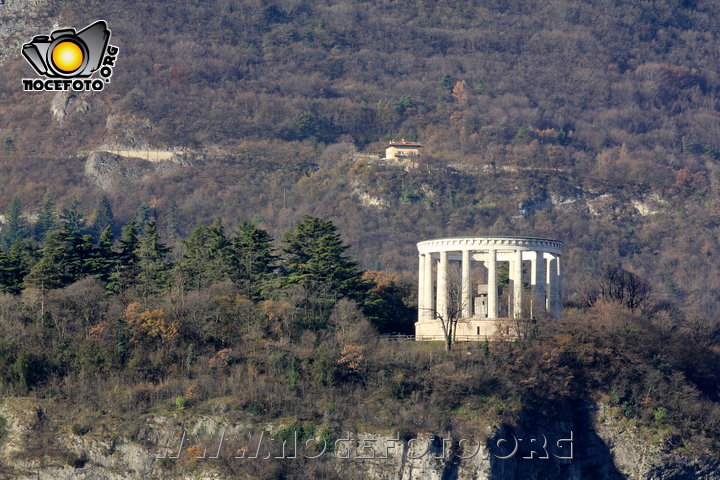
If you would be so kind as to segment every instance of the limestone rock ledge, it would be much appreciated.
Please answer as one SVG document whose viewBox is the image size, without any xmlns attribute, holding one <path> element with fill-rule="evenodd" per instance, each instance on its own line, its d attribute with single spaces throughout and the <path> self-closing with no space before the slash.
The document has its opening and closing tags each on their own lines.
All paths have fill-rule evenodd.
<svg viewBox="0 0 720 480">
<path fill-rule="evenodd" d="M 289 423 L 280 420 L 269 423 L 233 422 L 221 415 L 152 415 L 133 421 L 132 425 L 101 416 L 87 429 L 45 417 L 41 407 L 14 398 L 0 403 L 0 478 L 54 480 L 58 479 L 109 480 L 180 478 L 185 479 L 213 479 L 228 478 L 220 472 L 220 462 L 298 461 L 293 455 L 317 454 L 320 437 L 298 442 L 299 448 L 288 443 L 284 455 L 276 437 L 286 431 Z M 525 478 L 534 461 L 500 460 L 486 449 L 500 435 L 509 436 L 509 428 L 488 426 L 482 429 L 486 438 L 473 439 L 464 445 L 464 460 L 458 456 L 457 441 L 443 442 L 443 434 L 423 433 L 413 435 L 374 431 L 343 432 L 334 434 L 324 458 L 342 478 L 378 480 L 506 480 Z M 617 422 L 601 407 L 593 434 L 602 445 L 584 445 L 587 452 L 562 466 L 561 478 L 569 480 L 588 478 L 606 479 L 625 478 L 641 480 L 718 479 L 720 474 L 720 460 L 711 458 L 687 458 L 674 453 L 663 453 L 662 445 L 649 443 L 621 422 Z M 266 443 L 273 435 L 275 443 L 264 447 L 258 456 L 256 448 L 260 432 L 266 432 Z M 557 425 L 557 432 L 565 431 L 571 425 Z M 598 453 L 606 447 L 607 458 L 598 458 Z M 576 453 L 583 447 L 579 441 L 575 446 Z M 614 464 L 613 468 L 603 468 L 604 463 Z M 479 454 L 467 455 L 477 448 Z M 264 456 L 281 457 L 265 460 Z M 522 435 L 516 428 L 513 434 Z"/>
</svg>

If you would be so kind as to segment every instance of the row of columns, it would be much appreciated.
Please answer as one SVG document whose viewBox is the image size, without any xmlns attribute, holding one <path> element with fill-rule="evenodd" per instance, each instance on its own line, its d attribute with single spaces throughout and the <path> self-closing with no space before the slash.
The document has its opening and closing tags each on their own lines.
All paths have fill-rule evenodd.
<svg viewBox="0 0 720 480">
<path fill-rule="evenodd" d="M 436 263 L 432 253 L 419 254 L 419 284 L 418 295 L 419 321 L 430 321 L 439 316 L 445 319 L 449 318 L 448 265 L 448 251 L 440 251 Z M 557 319 L 561 313 L 560 291 L 561 285 L 560 256 L 532 250 L 530 279 L 531 293 L 529 316 L 536 317 L 547 310 Z M 512 297 L 511 311 L 513 318 L 525 318 L 524 305 L 524 290 L 522 278 L 523 258 L 523 250 L 516 250 L 511 253 L 509 274 Z M 463 319 L 472 318 L 474 297 L 471 274 L 472 250 L 462 250 L 460 280 L 460 311 L 456 313 Z M 487 318 L 498 318 L 497 259 L 497 250 L 489 249 L 485 255 L 484 263 L 487 270 Z M 433 282 L 433 271 L 437 262 L 436 282 Z"/>
</svg>

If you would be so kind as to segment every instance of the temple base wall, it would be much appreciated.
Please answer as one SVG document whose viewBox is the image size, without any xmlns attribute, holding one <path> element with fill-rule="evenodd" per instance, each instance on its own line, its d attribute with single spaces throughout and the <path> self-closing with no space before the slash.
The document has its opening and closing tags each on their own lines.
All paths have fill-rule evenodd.
<svg viewBox="0 0 720 480">
<path fill-rule="evenodd" d="M 491 340 L 502 338 L 517 338 L 517 321 L 513 319 L 507 318 L 489 319 L 485 318 L 472 318 L 468 319 L 459 320 L 456 327 L 455 341 L 482 341 L 486 339 Z M 432 321 L 415 322 L 415 336 L 417 341 L 444 340 L 445 336 L 441 320 L 430 320 Z"/>
</svg>

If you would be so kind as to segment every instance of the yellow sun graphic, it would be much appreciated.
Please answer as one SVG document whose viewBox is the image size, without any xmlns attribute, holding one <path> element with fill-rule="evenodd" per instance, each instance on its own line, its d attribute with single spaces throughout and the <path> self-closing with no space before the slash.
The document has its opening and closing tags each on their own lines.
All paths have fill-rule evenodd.
<svg viewBox="0 0 720 480">
<path fill-rule="evenodd" d="M 55 66 L 62 71 L 68 73 L 73 72 L 81 67 L 83 62 L 83 53 L 80 47 L 75 43 L 68 41 L 64 41 L 55 46 L 52 53 L 52 61 Z"/>
</svg>

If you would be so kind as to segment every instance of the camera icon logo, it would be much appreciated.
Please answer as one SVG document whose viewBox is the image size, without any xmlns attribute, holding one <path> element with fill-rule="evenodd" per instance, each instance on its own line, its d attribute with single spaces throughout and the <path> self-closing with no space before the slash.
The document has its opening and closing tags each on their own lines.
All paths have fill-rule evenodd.
<svg viewBox="0 0 720 480">
<path fill-rule="evenodd" d="M 119 48 L 109 44 L 111 33 L 105 21 L 99 20 L 78 32 L 74 28 L 57 29 L 48 36 L 44 35 L 35 36 L 32 41 L 23 45 L 22 54 L 35 71 L 47 79 L 23 79 L 23 90 L 28 91 L 101 91 L 106 83 L 110 83 Z M 90 79 L 94 73 L 99 71 L 99 78 Z"/>
<path fill-rule="evenodd" d="M 35 36 L 31 42 L 23 45 L 22 54 L 39 74 L 53 78 L 82 78 L 89 77 L 100 68 L 107 45 L 110 38 L 110 32 L 105 21 L 98 21 L 79 32 L 74 29 L 60 29 L 52 32 L 50 36 Z"/>
</svg>

